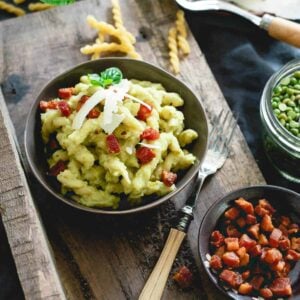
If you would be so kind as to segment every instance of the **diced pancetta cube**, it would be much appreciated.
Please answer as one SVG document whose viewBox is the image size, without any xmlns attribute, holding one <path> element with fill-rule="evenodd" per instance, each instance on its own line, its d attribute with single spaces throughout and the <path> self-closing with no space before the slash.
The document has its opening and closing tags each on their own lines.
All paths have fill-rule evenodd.
<svg viewBox="0 0 300 300">
<path fill-rule="evenodd" d="M 259 238 L 259 235 L 260 225 L 258 222 L 257 224 L 250 226 L 247 231 L 248 231 L 249 234 L 253 237 L 257 239 Z"/>
<path fill-rule="evenodd" d="M 240 294 L 244 295 L 248 295 L 252 292 L 253 288 L 251 284 L 246 282 L 244 283 L 242 283 L 239 288 L 238 291 Z"/>
<path fill-rule="evenodd" d="M 255 214 L 261 217 L 263 217 L 265 215 L 270 215 L 270 212 L 266 209 L 259 205 L 255 206 Z"/>
<path fill-rule="evenodd" d="M 226 211 L 225 214 L 224 214 L 227 219 L 234 220 L 239 216 L 240 212 L 240 210 L 239 209 L 235 207 L 232 207 Z"/>
<path fill-rule="evenodd" d="M 265 251 L 264 250 L 261 256 L 261 259 L 268 264 L 271 265 L 278 263 L 282 258 L 282 255 L 280 251 L 274 248 L 272 248 Z"/>
<path fill-rule="evenodd" d="M 228 225 L 226 228 L 226 232 L 229 237 L 240 237 L 242 235 L 240 231 L 239 233 L 239 230 L 233 225 Z"/>
<path fill-rule="evenodd" d="M 173 278 L 181 288 L 187 288 L 191 286 L 193 281 L 193 276 L 191 272 L 186 266 L 182 266 L 174 275 Z"/>
<path fill-rule="evenodd" d="M 232 268 L 234 268 L 238 267 L 240 263 L 240 259 L 236 254 L 235 252 L 225 252 L 222 257 L 222 259 L 223 263 Z"/>
<path fill-rule="evenodd" d="M 287 252 L 287 254 L 285 258 L 287 260 L 293 261 L 297 261 L 300 260 L 300 253 L 292 249 L 289 249 Z"/>
<path fill-rule="evenodd" d="M 215 230 L 217 231 L 213 231 L 210 238 L 210 243 L 214 246 L 218 248 L 219 247 L 223 245 L 224 243 L 224 236 L 219 232 L 221 231 Z"/>
<path fill-rule="evenodd" d="M 259 290 L 260 296 L 261 296 L 266 299 L 272 298 L 273 296 L 273 295 L 272 291 L 268 288 L 263 288 Z"/>
<path fill-rule="evenodd" d="M 227 251 L 235 251 L 239 249 L 239 239 L 237 238 L 233 238 L 229 237 L 231 238 L 225 238 L 225 242 Z"/>
<path fill-rule="evenodd" d="M 240 260 L 240 262 L 239 266 L 242 267 L 248 265 L 249 261 L 250 261 L 250 257 L 248 253 L 246 253 Z"/>
<path fill-rule="evenodd" d="M 285 251 L 290 248 L 291 244 L 290 240 L 285 236 L 282 236 L 278 243 L 279 244 L 278 247 L 280 250 Z"/>
<path fill-rule="evenodd" d="M 250 270 L 246 270 L 248 271 L 244 271 L 241 275 L 243 280 L 244 280 L 248 279 L 251 273 L 250 274 Z"/>
<path fill-rule="evenodd" d="M 245 214 L 249 214 L 253 215 L 254 213 L 254 209 L 252 203 L 251 203 L 243 198 L 238 198 L 240 199 L 235 200 L 235 202 L 239 208 L 243 210 L 243 211 L 247 213 Z"/>
<path fill-rule="evenodd" d="M 274 296 L 278 296 L 283 297 L 290 296 L 292 293 L 291 285 L 290 283 L 290 279 L 288 278 L 276 278 L 269 287 L 272 292 Z"/>
<path fill-rule="evenodd" d="M 271 233 L 269 239 L 269 245 L 272 247 L 277 248 L 279 245 L 279 241 L 282 235 L 282 233 L 280 229 L 276 228 L 274 228 Z"/>
<path fill-rule="evenodd" d="M 289 262 L 285 261 L 285 265 L 282 271 L 279 272 L 278 270 L 276 273 L 276 277 L 288 277 L 288 275 L 291 269 L 291 264 Z"/>
<path fill-rule="evenodd" d="M 274 229 L 274 227 L 272 223 L 271 217 L 268 215 L 264 215 L 261 221 L 261 228 L 263 231 L 270 232 Z"/>
<path fill-rule="evenodd" d="M 236 252 L 239 257 L 241 258 L 245 255 L 247 251 L 245 247 L 240 247 Z"/>
<path fill-rule="evenodd" d="M 248 250 L 254 246 L 256 245 L 256 241 L 250 238 L 247 234 L 243 234 L 240 239 L 239 241 L 240 247 L 244 247 Z"/>
<path fill-rule="evenodd" d="M 272 205 L 265 199 L 260 199 L 259 202 L 258 206 L 259 205 L 263 208 L 269 211 L 271 215 L 276 211 Z"/>
<path fill-rule="evenodd" d="M 278 262 L 277 263 L 271 266 L 271 269 L 274 271 L 282 272 L 285 266 L 285 262 L 282 260 Z"/>
<path fill-rule="evenodd" d="M 240 274 L 236 272 L 226 269 L 220 273 L 219 278 L 230 286 L 234 288 L 235 288 L 239 287 L 242 282 L 242 278 Z"/>
<path fill-rule="evenodd" d="M 258 244 L 256 245 L 249 250 L 250 255 L 254 257 L 256 256 L 260 256 L 262 254 L 262 250 L 261 245 Z"/>
<path fill-rule="evenodd" d="M 295 250 L 296 251 L 300 252 L 300 237 L 292 237 L 291 240 L 291 249 Z"/>
<path fill-rule="evenodd" d="M 219 270 L 223 268 L 221 267 L 223 267 L 221 258 L 217 255 L 213 255 L 211 258 L 210 262 L 208 263 L 210 263 L 210 267 L 216 270 Z"/>
</svg>

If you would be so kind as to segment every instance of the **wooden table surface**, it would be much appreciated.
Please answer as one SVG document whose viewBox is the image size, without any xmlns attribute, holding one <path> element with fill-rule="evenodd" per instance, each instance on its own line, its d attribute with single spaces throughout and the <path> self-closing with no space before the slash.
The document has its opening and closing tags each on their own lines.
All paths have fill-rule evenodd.
<svg viewBox="0 0 300 300">
<path fill-rule="evenodd" d="M 68 299 L 136 299 L 159 256 L 173 219 L 189 191 L 190 186 L 169 202 L 156 209 L 142 214 L 125 217 L 109 217 L 95 216 L 76 211 L 59 203 L 43 190 L 32 176 L 28 174 L 32 194 L 42 218 L 55 260 L 60 279 Z M 88 14 L 93 14 L 97 19 L 112 22 L 110 1 L 85 0 L 66 7 L 61 7 L 11 20 L 3 21 L 0 25 L 0 79 L 4 96 L 13 122 L 20 147 L 23 154 L 23 137 L 26 117 L 31 104 L 42 87 L 46 82 L 66 69 L 88 59 L 79 52 L 80 47 L 93 41 L 97 33 L 88 27 L 85 20 Z M 232 153 L 222 169 L 214 176 L 206 182 L 197 205 L 194 222 L 190 226 L 187 239 L 184 243 L 175 262 L 172 273 L 182 265 L 190 267 L 194 275 L 194 285 L 185 292 L 176 286 L 170 276 L 163 299 L 221 299 L 225 298 L 216 291 L 201 268 L 197 251 L 197 235 L 200 222 L 208 207 L 216 200 L 226 193 L 240 187 L 265 182 L 246 144 L 241 132 L 237 129 L 232 144 Z M 120 1 L 126 27 L 137 37 L 137 51 L 143 55 L 143 59 L 168 69 L 167 32 L 174 20 L 177 7 L 172 0 L 161 1 L 127 0 Z M 192 50 L 191 54 L 182 61 L 180 78 L 190 85 L 201 98 L 210 119 L 223 108 L 229 109 L 227 104 L 220 91 L 200 49 L 190 33 L 189 40 Z M 24 289 L 25 280 L 20 281 Z M 62 299 L 58 296 L 53 298 Z"/>
</svg>

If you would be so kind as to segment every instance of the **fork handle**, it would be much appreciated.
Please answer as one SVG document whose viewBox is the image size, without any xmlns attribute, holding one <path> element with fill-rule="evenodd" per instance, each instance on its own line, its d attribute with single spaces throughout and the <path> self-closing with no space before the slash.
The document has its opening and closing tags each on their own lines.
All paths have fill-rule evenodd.
<svg viewBox="0 0 300 300">
<path fill-rule="evenodd" d="M 161 299 L 171 268 L 176 257 L 178 251 L 186 235 L 186 233 L 177 229 L 171 228 L 170 232 L 161 254 L 158 261 L 155 266 L 142 291 L 139 297 L 139 300 L 157 300 Z"/>
<path fill-rule="evenodd" d="M 262 18 L 260 26 L 261 27 L 266 30 L 267 30 L 269 35 L 274 38 L 280 40 L 296 47 L 300 48 L 300 24 L 282 18 L 276 17 L 266 14 L 262 17 Z"/>
</svg>

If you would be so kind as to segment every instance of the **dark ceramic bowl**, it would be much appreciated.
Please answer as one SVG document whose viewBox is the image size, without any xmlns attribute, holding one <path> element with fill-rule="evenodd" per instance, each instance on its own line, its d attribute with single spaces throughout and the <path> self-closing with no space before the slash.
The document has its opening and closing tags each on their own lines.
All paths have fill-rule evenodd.
<svg viewBox="0 0 300 300">
<path fill-rule="evenodd" d="M 207 118 L 202 103 L 192 91 L 184 83 L 165 71 L 151 64 L 145 62 L 123 58 L 107 58 L 88 62 L 78 65 L 58 76 L 49 82 L 42 90 L 32 106 L 27 119 L 25 131 L 25 149 L 27 158 L 32 171 L 42 186 L 58 199 L 76 208 L 91 212 L 105 214 L 124 214 L 142 211 L 156 206 L 166 201 L 172 197 L 186 186 L 193 177 L 197 171 L 206 151 L 208 134 L 208 127 Z M 180 176 L 176 186 L 176 190 L 160 198 L 148 197 L 143 200 L 141 205 L 137 207 L 130 207 L 126 204 L 117 210 L 110 210 L 86 207 L 62 195 L 54 185 L 50 183 L 49 179 L 46 175 L 48 168 L 43 149 L 44 147 L 41 137 L 41 126 L 39 104 L 40 100 L 46 100 L 57 97 L 57 90 L 62 87 L 72 86 L 79 82 L 80 76 L 89 73 L 97 73 L 109 67 L 115 66 L 121 69 L 125 78 L 132 79 L 146 80 L 154 82 L 159 82 L 170 92 L 176 92 L 180 94 L 185 101 L 184 107 L 182 108 L 185 118 L 185 127 L 195 129 L 200 137 L 191 145 L 189 149 L 197 158 L 197 162 Z"/>
<path fill-rule="evenodd" d="M 206 266 L 204 262 L 207 261 L 206 254 L 210 253 L 209 248 L 209 239 L 211 234 L 216 228 L 221 215 L 230 207 L 237 198 L 242 197 L 251 202 L 259 199 L 266 198 L 274 207 L 279 213 L 279 214 L 288 216 L 292 218 L 293 222 L 300 224 L 300 194 L 284 188 L 268 185 L 264 185 L 260 186 L 255 186 L 243 188 L 230 193 L 224 197 L 218 200 L 209 208 L 204 217 L 200 226 L 198 238 L 198 246 L 201 262 L 209 277 L 216 287 L 232 299 L 241 300 L 252 300 L 252 297 L 237 294 L 230 290 L 225 290 L 221 284 L 219 284 L 216 274 L 212 272 L 210 268 Z M 293 296 L 289 299 L 300 299 L 300 262 L 298 262 L 290 273 L 289 276 L 292 282 Z"/>
</svg>

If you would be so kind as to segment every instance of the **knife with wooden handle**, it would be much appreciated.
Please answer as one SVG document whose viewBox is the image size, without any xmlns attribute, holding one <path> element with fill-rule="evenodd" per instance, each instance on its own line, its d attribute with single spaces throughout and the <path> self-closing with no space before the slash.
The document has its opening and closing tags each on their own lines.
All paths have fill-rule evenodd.
<svg viewBox="0 0 300 300">
<path fill-rule="evenodd" d="M 176 0 L 177 4 L 184 8 L 184 9 L 197 12 L 198 11 L 226 11 L 240 16 L 248 20 L 257 26 L 267 31 L 270 36 L 276 39 L 284 42 L 294 46 L 300 48 L 300 24 L 279 17 L 275 17 L 268 14 L 263 15 L 263 17 L 259 17 L 233 4 L 218 0 L 201 0 L 196 1 L 180 0 Z"/>
</svg>

